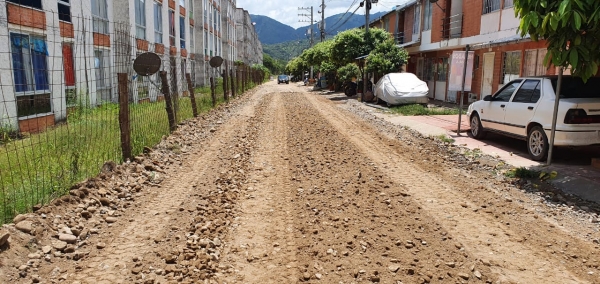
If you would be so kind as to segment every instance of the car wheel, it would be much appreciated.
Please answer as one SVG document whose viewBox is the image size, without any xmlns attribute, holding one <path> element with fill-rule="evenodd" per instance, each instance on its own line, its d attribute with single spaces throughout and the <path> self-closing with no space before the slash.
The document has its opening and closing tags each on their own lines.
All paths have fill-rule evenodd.
<svg viewBox="0 0 600 284">
<path fill-rule="evenodd" d="M 539 161 L 543 160 L 546 156 L 548 151 L 549 146 L 547 137 L 542 127 L 538 126 L 533 126 L 530 130 L 527 137 L 527 145 L 528 151 L 532 159 L 532 160 Z"/>
<path fill-rule="evenodd" d="M 487 133 L 484 129 L 481 123 L 479 116 L 475 114 L 471 116 L 470 123 L 470 131 L 472 136 L 476 139 L 484 139 Z"/>
</svg>

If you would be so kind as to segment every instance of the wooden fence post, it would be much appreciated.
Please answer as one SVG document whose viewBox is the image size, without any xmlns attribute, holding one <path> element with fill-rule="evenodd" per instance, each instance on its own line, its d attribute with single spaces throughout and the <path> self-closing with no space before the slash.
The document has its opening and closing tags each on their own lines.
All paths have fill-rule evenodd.
<svg viewBox="0 0 600 284">
<path fill-rule="evenodd" d="M 162 83 L 162 92 L 165 97 L 166 109 L 167 114 L 168 116 L 168 120 L 170 128 L 170 131 L 174 131 L 177 128 L 174 115 L 171 97 L 169 85 L 166 71 L 162 71 L 160 72 L 160 76 Z"/>
<path fill-rule="evenodd" d="M 123 160 L 126 161 L 127 159 L 132 160 L 131 130 L 130 127 L 129 99 L 128 88 L 128 73 L 118 73 L 118 85 L 119 107 L 119 119 L 121 139 L 121 144 Z"/>
<path fill-rule="evenodd" d="M 227 63 L 226 61 L 225 64 L 225 68 L 222 73 L 223 79 L 223 87 L 224 97 L 225 101 L 229 102 L 228 84 Z"/>
<path fill-rule="evenodd" d="M 190 94 L 190 98 L 192 106 L 193 115 L 194 117 L 198 117 L 198 112 L 196 103 L 194 90 L 191 82 L 191 78 L 190 73 L 186 73 L 186 78 L 188 86 L 188 90 Z"/>
<path fill-rule="evenodd" d="M 232 97 L 235 97 L 236 96 L 235 83 L 235 78 L 233 74 L 233 69 L 230 69 L 229 71 L 231 79 L 231 83 Z"/>
<path fill-rule="evenodd" d="M 216 95 L 214 78 L 212 77 L 210 77 L 210 84 L 211 92 L 212 104 L 213 108 L 216 107 Z"/>
</svg>

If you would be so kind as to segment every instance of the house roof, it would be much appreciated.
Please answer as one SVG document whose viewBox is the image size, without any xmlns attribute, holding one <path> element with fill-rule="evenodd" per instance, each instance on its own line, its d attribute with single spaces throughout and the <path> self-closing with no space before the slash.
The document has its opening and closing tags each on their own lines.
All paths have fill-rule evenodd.
<svg viewBox="0 0 600 284">
<path fill-rule="evenodd" d="M 400 11 L 404 9 L 417 3 L 419 1 L 415 0 L 409 0 L 404 3 L 399 5 L 396 5 L 395 9 L 396 11 Z"/>
</svg>

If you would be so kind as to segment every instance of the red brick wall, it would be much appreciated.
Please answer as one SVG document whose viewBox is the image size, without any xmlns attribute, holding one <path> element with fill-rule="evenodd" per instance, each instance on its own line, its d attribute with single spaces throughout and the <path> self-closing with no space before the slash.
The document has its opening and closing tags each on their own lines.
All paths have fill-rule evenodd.
<svg viewBox="0 0 600 284">
<path fill-rule="evenodd" d="M 147 51 L 148 51 L 148 45 L 149 45 L 148 41 L 141 39 L 136 39 L 136 45 L 138 50 Z"/>
<path fill-rule="evenodd" d="M 94 45 L 99 46 L 103 46 L 110 47 L 110 36 L 105 34 L 95 33 L 93 33 L 93 41 Z"/>
<path fill-rule="evenodd" d="M 7 3 L 8 22 L 11 23 L 24 26 L 42 29 L 46 30 L 46 19 L 45 12 L 37 10 L 32 8 L 19 6 L 11 3 Z"/>
<path fill-rule="evenodd" d="M 432 16 L 431 39 L 432 43 L 441 41 L 443 19 L 446 18 L 446 13 L 435 4 L 432 4 Z M 436 2 L 445 10 L 449 8 L 446 2 L 448 0 L 443 0 Z"/>
<path fill-rule="evenodd" d="M 74 38 L 74 31 L 73 24 L 60 21 L 59 23 L 60 35 L 63 37 Z"/>
<path fill-rule="evenodd" d="M 404 30 L 405 42 L 413 41 L 412 40 L 412 33 L 414 22 L 414 5 L 409 7 L 404 11 Z"/>
<path fill-rule="evenodd" d="M 165 52 L 165 48 L 163 44 L 155 43 L 155 53 L 162 54 L 166 53 Z"/>
<path fill-rule="evenodd" d="M 168 7 L 171 9 L 175 10 L 175 1 L 173 0 L 168 0 Z"/>
<path fill-rule="evenodd" d="M 464 0 L 463 5 L 463 30 L 462 37 L 468 37 L 480 34 L 481 20 L 483 6 L 483 1 L 479 0 Z"/>
<path fill-rule="evenodd" d="M 22 133 L 36 133 L 44 131 L 48 127 L 55 125 L 54 114 L 49 114 L 49 115 L 33 118 L 23 120 L 19 120 L 19 131 Z"/>
</svg>

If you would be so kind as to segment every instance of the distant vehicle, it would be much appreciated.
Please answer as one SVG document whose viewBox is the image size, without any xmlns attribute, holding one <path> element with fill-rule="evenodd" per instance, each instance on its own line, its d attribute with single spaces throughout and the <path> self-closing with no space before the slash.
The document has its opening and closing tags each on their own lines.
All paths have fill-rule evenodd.
<svg viewBox="0 0 600 284">
<path fill-rule="evenodd" d="M 470 134 L 477 139 L 483 139 L 488 131 L 525 140 L 531 160 L 539 161 L 545 159 L 549 148 L 549 140 L 554 110 L 555 92 L 557 85 L 557 76 L 544 76 L 540 77 L 525 77 L 512 80 L 494 94 L 486 96 L 482 100 L 472 103 L 469 107 L 467 112 L 471 127 Z M 585 83 L 579 78 L 564 75 L 562 85 L 557 120 L 554 145 L 561 146 L 583 146 L 600 144 L 600 77 L 592 77 Z"/>
<path fill-rule="evenodd" d="M 427 104 L 429 99 L 427 96 L 429 90 L 426 82 L 420 80 L 415 74 L 406 72 L 400 73 L 390 73 L 385 75 L 379 80 L 375 86 L 374 91 L 375 98 L 379 101 L 380 100 L 385 102 L 389 105 L 414 104 Z"/>
<path fill-rule="evenodd" d="M 278 78 L 278 84 L 284 83 L 289 84 L 289 76 L 285 75 L 279 75 Z"/>
</svg>

